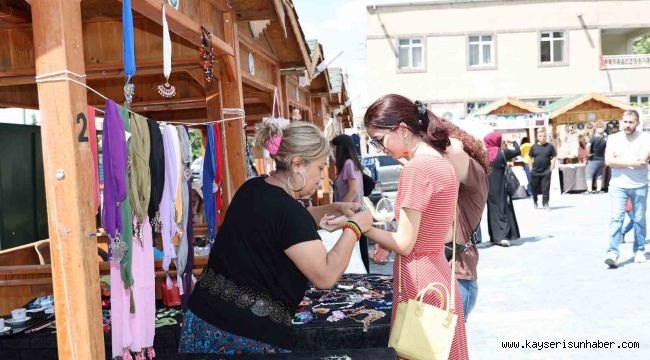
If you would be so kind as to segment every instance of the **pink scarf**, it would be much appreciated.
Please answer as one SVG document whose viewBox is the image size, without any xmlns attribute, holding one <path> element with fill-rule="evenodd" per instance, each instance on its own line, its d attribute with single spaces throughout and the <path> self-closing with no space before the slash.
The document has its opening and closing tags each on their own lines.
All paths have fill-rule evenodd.
<svg viewBox="0 0 650 360">
<path fill-rule="evenodd" d="M 484 141 L 489 157 L 490 162 L 495 160 L 501 148 L 502 140 L 502 134 L 499 132 L 493 132 L 485 136 Z"/>
</svg>

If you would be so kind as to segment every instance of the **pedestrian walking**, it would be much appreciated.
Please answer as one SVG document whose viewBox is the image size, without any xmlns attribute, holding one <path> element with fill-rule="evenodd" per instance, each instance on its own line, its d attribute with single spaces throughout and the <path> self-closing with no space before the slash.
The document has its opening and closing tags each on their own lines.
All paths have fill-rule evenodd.
<svg viewBox="0 0 650 360">
<path fill-rule="evenodd" d="M 556 168 L 557 154 L 554 146 L 547 142 L 547 137 L 545 131 L 540 131 L 537 135 L 538 142 L 531 147 L 529 154 L 532 179 L 533 200 L 535 208 L 538 208 L 538 195 L 542 194 L 542 204 L 545 210 L 549 210 L 549 196 L 552 170 Z"/>
<path fill-rule="evenodd" d="M 602 181 L 604 170 L 604 159 L 607 142 L 603 128 L 597 128 L 594 133 L 594 136 L 591 141 L 589 147 L 589 152 L 586 170 L 587 189 L 591 189 L 591 193 L 596 193 L 601 191 L 603 182 Z"/>
<path fill-rule="evenodd" d="M 605 155 L 605 162 L 611 169 L 611 178 L 608 191 L 611 202 L 611 217 L 609 231 L 610 242 L 605 262 L 609 267 L 618 267 L 619 246 L 627 199 L 629 197 L 632 205 L 635 239 L 633 247 L 635 263 L 642 263 L 646 261 L 645 250 L 646 224 L 646 214 L 648 187 L 648 160 L 650 160 L 650 139 L 647 134 L 642 133 L 638 128 L 640 124 L 639 114 L 634 110 L 626 110 L 620 123 L 624 130 L 608 137 Z"/>
<path fill-rule="evenodd" d="M 506 247 L 510 247 L 510 241 L 520 237 L 517 221 L 512 201 L 506 190 L 505 183 L 505 171 L 509 161 L 520 154 L 519 145 L 515 142 L 513 143 L 514 149 L 501 149 L 502 135 L 499 131 L 487 135 L 484 139 L 492 171 L 488 178 L 489 185 L 487 206 L 488 210 L 488 226 L 490 241 L 497 245 Z"/>
</svg>

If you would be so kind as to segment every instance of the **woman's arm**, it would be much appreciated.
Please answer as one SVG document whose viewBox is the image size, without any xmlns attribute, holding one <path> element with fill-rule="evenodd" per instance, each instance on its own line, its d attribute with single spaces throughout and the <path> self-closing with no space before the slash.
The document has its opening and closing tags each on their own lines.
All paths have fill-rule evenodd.
<svg viewBox="0 0 650 360">
<path fill-rule="evenodd" d="M 400 211 L 400 219 L 398 225 L 398 231 L 395 233 L 374 228 L 372 228 L 364 235 L 371 239 L 387 250 L 393 251 L 400 255 L 409 255 L 413 249 L 418 235 L 422 213 L 416 210 L 403 207 Z"/>
<path fill-rule="evenodd" d="M 514 149 L 505 149 L 504 152 L 506 159 L 506 161 L 509 161 L 515 157 L 520 155 L 521 153 L 520 148 L 517 142 L 515 141 L 514 140 L 513 145 Z"/>
<path fill-rule="evenodd" d="M 356 213 L 359 208 L 361 204 L 357 203 L 349 202 L 335 202 L 335 203 L 319 206 L 314 206 L 307 208 L 308 211 L 312 216 L 318 225 L 325 215 L 333 215 L 336 217 L 343 215 L 349 217 Z"/>
<path fill-rule="evenodd" d="M 286 249 L 285 253 L 314 286 L 321 289 L 328 289 L 333 286 L 348 266 L 352 252 L 357 242 L 356 235 L 351 229 L 345 228 L 342 233 L 340 238 L 331 250 L 327 252 L 321 240 L 307 241 L 294 245 Z M 366 231 L 371 227 L 372 218 L 367 210 L 353 215 L 352 219 L 360 226 L 362 231 Z"/>
</svg>

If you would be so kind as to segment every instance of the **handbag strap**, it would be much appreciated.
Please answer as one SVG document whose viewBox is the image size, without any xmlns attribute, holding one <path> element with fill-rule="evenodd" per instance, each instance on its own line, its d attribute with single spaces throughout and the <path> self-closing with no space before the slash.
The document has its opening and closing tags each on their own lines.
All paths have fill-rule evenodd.
<svg viewBox="0 0 650 360">
<path fill-rule="evenodd" d="M 452 250 L 451 269 L 450 290 L 448 299 L 452 300 L 446 304 L 448 309 L 451 311 L 455 311 L 455 300 L 456 266 L 456 237 L 457 215 L 457 200 L 454 204 L 454 208 L 452 228 Z M 401 281 L 402 255 L 398 255 L 398 303 L 402 303 L 402 283 Z M 416 270 L 416 287 L 417 285 L 417 257 L 415 258 Z M 428 285 L 425 289 L 429 289 Z"/>
</svg>

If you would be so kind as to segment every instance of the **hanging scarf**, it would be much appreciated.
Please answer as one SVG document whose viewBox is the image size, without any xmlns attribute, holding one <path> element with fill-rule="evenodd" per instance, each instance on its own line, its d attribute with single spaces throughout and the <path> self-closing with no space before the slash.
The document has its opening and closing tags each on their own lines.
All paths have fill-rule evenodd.
<svg viewBox="0 0 650 360">
<path fill-rule="evenodd" d="M 150 139 L 148 125 L 145 118 L 136 114 L 131 114 L 131 124 L 130 128 L 131 132 L 131 136 L 129 142 L 129 162 L 131 169 L 129 180 L 129 200 L 133 211 L 133 215 L 137 218 L 136 237 L 141 239 L 140 230 L 143 219 L 147 216 L 151 192 L 151 175 L 149 167 L 150 151 Z"/>
<path fill-rule="evenodd" d="M 93 206 L 94 214 L 97 215 L 101 202 L 100 195 L 99 182 L 98 151 L 95 118 L 95 108 L 89 106 L 87 107 L 88 119 L 89 139 L 89 143 L 91 150 L 92 161 L 93 183 Z"/>
<path fill-rule="evenodd" d="M 127 196 L 127 181 L 126 177 L 127 157 L 127 146 L 125 136 L 125 128 L 119 113 L 118 106 L 112 100 L 107 100 L 105 110 L 105 115 L 103 125 L 103 154 L 102 154 L 104 173 L 104 205 L 102 211 L 102 225 L 107 233 L 111 241 L 111 257 L 114 261 L 119 262 L 123 255 L 123 248 L 113 246 L 118 242 L 123 229 L 122 218 L 122 205 Z"/>
<path fill-rule="evenodd" d="M 151 178 L 151 189 L 148 210 L 148 215 L 154 231 L 159 231 L 160 219 L 159 210 L 159 206 L 162 198 L 165 178 L 165 166 L 164 149 L 162 133 L 157 122 L 148 119 L 147 122 L 150 138 L 150 154 L 149 163 Z"/>
<path fill-rule="evenodd" d="M 220 125 L 216 122 L 215 127 L 216 132 L 215 137 L 215 182 L 218 186 L 218 190 L 215 196 L 216 207 L 217 213 L 217 227 L 221 225 L 222 221 L 222 216 L 221 211 L 223 207 L 221 195 L 222 195 L 222 189 L 221 185 L 222 177 L 222 172 L 223 156 L 222 151 L 221 132 Z"/>
<path fill-rule="evenodd" d="M 207 139 L 204 156 L 203 167 L 202 190 L 204 202 L 204 208 L 208 230 L 208 241 L 211 246 L 216 236 L 216 224 L 217 218 L 215 198 L 215 193 L 213 190 L 216 173 L 215 148 L 215 137 L 213 125 L 206 125 Z"/>
<path fill-rule="evenodd" d="M 183 277 L 188 255 L 188 237 L 187 230 L 190 213 L 189 200 L 189 190 L 187 186 L 188 180 L 191 180 L 191 146 L 187 130 L 182 126 L 177 126 L 181 155 L 181 180 L 178 186 L 181 188 L 182 214 L 181 222 L 183 231 L 176 251 L 177 255 L 176 265 L 177 269 L 177 285 L 180 291 L 180 295 L 184 295 L 185 291 L 183 284 Z"/>
<path fill-rule="evenodd" d="M 485 136 L 484 139 L 490 162 L 494 161 L 498 155 L 501 148 L 502 138 L 502 134 L 499 132 L 494 132 Z"/>
<path fill-rule="evenodd" d="M 193 232 L 193 215 L 187 223 L 187 236 L 189 241 L 187 243 L 187 259 L 185 268 L 183 272 L 184 274 L 183 282 L 184 288 L 183 294 L 181 298 L 181 305 L 183 310 L 187 309 L 192 289 L 193 279 L 193 270 L 194 256 L 193 243 L 192 239 L 194 239 Z M 187 183 L 188 192 L 191 194 L 192 191 L 192 179 L 190 178 Z M 189 199 L 188 206 L 191 210 L 194 204 L 193 203 L 192 197 L 190 194 Z"/>
<path fill-rule="evenodd" d="M 182 228 L 182 213 L 183 209 L 182 206 L 181 185 L 180 187 L 182 176 L 181 150 L 180 146 L 178 130 L 173 125 L 172 129 L 171 129 L 174 135 L 172 139 L 174 147 L 176 153 L 177 167 L 176 166 L 177 171 L 176 175 L 177 177 L 174 207 L 175 209 L 175 219 L 177 232 L 173 239 L 173 245 L 178 247 L 182 234 L 185 232 Z"/>
<path fill-rule="evenodd" d="M 130 83 L 131 78 L 136 74 L 136 67 L 134 49 L 134 35 L 133 20 L 131 6 L 131 0 L 123 0 L 122 14 L 123 32 L 123 62 L 126 79 L 125 90 L 124 88 L 125 94 L 126 102 L 130 104 L 134 91 L 134 85 Z"/>
<path fill-rule="evenodd" d="M 168 272 L 171 261 L 177 257 L 172 243 L 173 238 L 177 232 L 177 228 L 175 216 L 175 202 L 178 177 L 178 162 L 175 147 L 174 149 L 173 137 L 176 136 L 174 127 L 170 125 L 166 125 L 163 131 L 163 138 L 165 158 L 165 180 L 163 194 L 160 205 L 161 231 L 163 246 L 163 253 L 164 253 L 162 266 L 164 271 Z M 166 280 L 168 289 L 172 289 L 172 282 L 167 273 Z"/>
<path fill-rule="evenodd" d="M 129 219 L 128 223 L 126 223 L 120 236 L 121 243 L 125 245 L 125 252 L 120 262 L 121 276 L 125 289 L 131 289 L 133 284 L 132 269 L 132 256 L 133 234 L 133 229 L 131 221 L 133 215 L 128 194 L 130 193 L 130 175 L 132 166 L 128 166 L 128 159 L 132 158 L 132 153 L 130 131 L 129 111 L 126 108 L 119 106 L 119 114 L 123 123 L 125 131 L 125 135 L 130 137 L 127 140 L 127 197 L 123 203 L 122 208 L 122 219 Z M 131 304 L 130 308 L 132 314 L 135 310 L 135 307 L 133 299 L 133 295 L 131 292 L 130 301 Z"/>
</svg>

